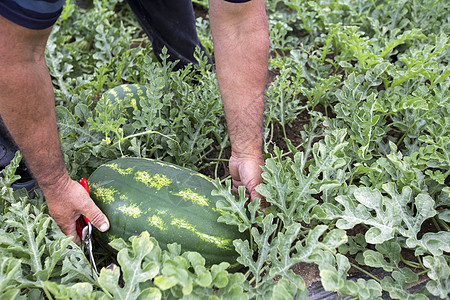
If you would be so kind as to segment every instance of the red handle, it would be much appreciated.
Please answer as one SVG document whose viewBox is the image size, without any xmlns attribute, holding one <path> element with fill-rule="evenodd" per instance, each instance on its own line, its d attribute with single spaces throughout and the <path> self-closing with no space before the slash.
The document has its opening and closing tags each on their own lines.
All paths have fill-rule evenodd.
<svg viewBox="0 0 450 300">
<path fill-rule="evenodd" d="M 83 178 L 82 177 L 79 181 L 80 184 L 84 187 L 88 194 L 89 194 L 89 188 L 87 179 Z"/>
<path fill-rule="evenodd" d="M 76 226 L 77 232 L 81 239 L 83 229 L 86 225 L 86 223 L 90 223 L 90 222 L 83 214 L 76 222 Z M 79 182 L 85 189 L 88 193 L 89 195 L 89 189 L 88 182 L 85 178 L 81 178 L 79 181 Z"/>
</svg>

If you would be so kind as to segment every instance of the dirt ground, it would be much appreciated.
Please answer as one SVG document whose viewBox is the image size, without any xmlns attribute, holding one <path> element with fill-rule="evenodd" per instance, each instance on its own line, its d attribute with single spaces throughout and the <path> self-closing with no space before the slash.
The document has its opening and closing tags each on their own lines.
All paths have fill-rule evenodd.
<svg viewBox="0 0 450 300">
<path fill-rule="evenodd" d="M 294 265 L 292 269 L 294 273 L 300 275 L 303 279 L 305 282 L 306 287 L 310 287 L 314 282 L 320 281 L 319 270 L 317 265 L 316 264 L 308 263 L 299 263 Z"/>
</svg>

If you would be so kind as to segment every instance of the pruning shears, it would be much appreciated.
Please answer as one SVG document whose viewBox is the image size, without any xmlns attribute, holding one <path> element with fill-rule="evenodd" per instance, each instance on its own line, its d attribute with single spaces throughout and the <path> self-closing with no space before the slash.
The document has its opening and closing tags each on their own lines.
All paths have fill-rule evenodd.
<svg viewBox="0 0 450 300">
<path fill-rule="evenodd" d="M 83 214 L 76 222 L 76 226 L 77 232 L 84 246 L 88 253 L 91 266 L 92 269 L 97 275 L 98 273 L 96 265 L 93 254 L 92 241 L 92 225 L 90 221 Z M 89 189 L 88 182 L 85 178 L 81 178 L 79 182 L 85 189 L 89 193 Z"/>
</svg>

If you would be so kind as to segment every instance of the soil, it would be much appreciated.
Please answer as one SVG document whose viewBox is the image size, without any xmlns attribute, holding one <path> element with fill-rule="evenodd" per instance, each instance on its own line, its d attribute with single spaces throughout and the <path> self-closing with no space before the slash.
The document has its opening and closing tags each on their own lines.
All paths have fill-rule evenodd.
<svg viewBox="0 0 450 300">
<path fill-rule="evenodd" d="M 311 286 L 314 283 L 320 281 L 319 270 L 317 264 L 309 263 L 305 263 L 301 262 L 296 264 L 292 267 L 292 271 L 296 274 L 300 275 L 303 279 L 307 288 Z"/>
</svg>

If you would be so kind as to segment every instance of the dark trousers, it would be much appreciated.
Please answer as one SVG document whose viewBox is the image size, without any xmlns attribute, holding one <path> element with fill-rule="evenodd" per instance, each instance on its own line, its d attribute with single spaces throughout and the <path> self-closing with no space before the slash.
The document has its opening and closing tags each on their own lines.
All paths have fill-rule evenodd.
<svg viewBox="0 0 450 300">
<path fill-rule="evenodd" d="M 0 170 L 9 165 L 15 154 L 18 149 L 12 140 L 8 131 L 3 121 L 0 116 Z M 21 162 L 17 169 L 15 174 L 21 177 L 18 181 L 14 182 L 11 186 L 14 190 L 25 188 L 30 192 L 30 196 L 35 195 L 31 192 L 35 186 L 35 181 L 31 176 L 23 160 Z M 0 177 L 4 177 L 1 173 Z"/>
<path fill-rule="evenodd" d="M 196 22 L 193 9 L 192 0 L 127 0 L 128 3 L 144 31 L 145 31 L 151 41 L 154 52 L 159 60 L 162 49 L 166 47 L 168 51 L 170 61 L 179 61 L 174 70 L 179 69 L 190 63 L 197 64 L 197 60 L 193 57 L 196 47 L 199 47 L 211 66 L 211 60 L 207 55 L 204 48 L 199 41 L 196 29 Z"/>
</svg>

